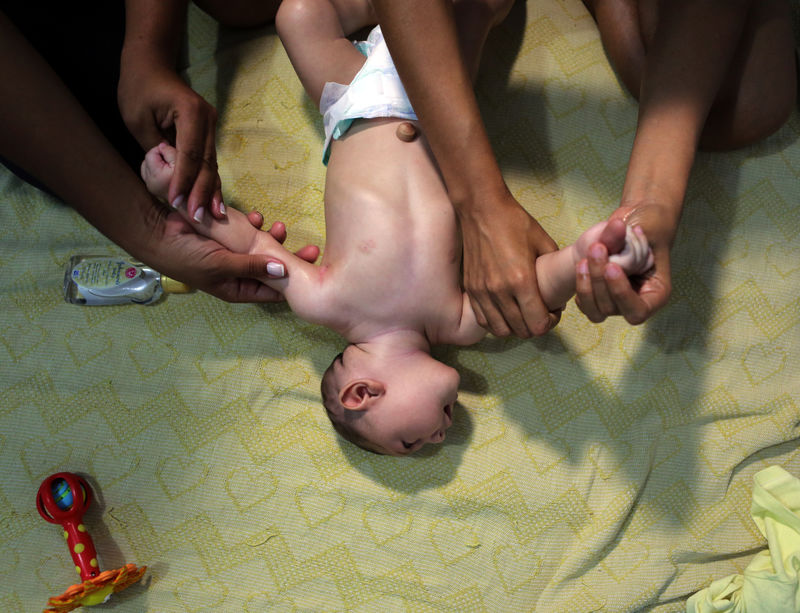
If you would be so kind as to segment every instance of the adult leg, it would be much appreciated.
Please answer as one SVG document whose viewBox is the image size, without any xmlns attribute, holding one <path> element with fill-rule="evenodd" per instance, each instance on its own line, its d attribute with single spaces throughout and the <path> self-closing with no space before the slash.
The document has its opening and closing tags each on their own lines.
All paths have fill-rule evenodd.
<svg viewBox="0 0 800 613">
<path fill-rule="evenodd" d="M 764 94 L 763 118 L 738 117 L 738 106 L 721 134 L 706 131 L 712 109 L 720 118 L 730 100 L 746 100 L 751 88 L 765 87 L 757 70 L 740 68 L 752 61 L 769 75 L 769 59 L 780 54 L 786 41 L 770 40 L 760 33 L 775 25 L 779 31 L 779 14 L 769 18 L 749 0 L 640 0 L 637 4 L 639 29 L 644 58 L 637 92 L 640 104 L 637 127 L 619 208 L 610 217 L 642 226 L 654 251 L 655 269 L 638 288 L 630 284 L 619 267 L 609 263 L 604 245 L 592 245 L 587 263 L 579 263 L 576 287 L 578 307 L 593 321 L 601 321 L 609 315 L 621 314 L 631 323 L 643 322 L 667 302 L 671 289 L 670 250 L 680 218 L 689 177 L 699 143 L 703 137 L 710 146 L 734 146 L 765 136 L 786 118 L 775 116 L 776 103 L 767 103 L 766 98 L 778 99 L 781 107 L 794 99 L 794 93 Z M 604 10 L 599 3 L 621 0 L 599 0 L 593 7 L 599 23 Z M 779 0 L 757 0 L 777 10 Z M 794 73 L 791 69 L 785 80 L 794 84 Z M 759 41 L 759 46 L 747 46 L 747 40 Z"/>
<path fill-rule="evenodd" d="M 231 27 L 255 27 L 271 22 L 276 16 L 281 0 L 194 0 L 196 5 L 223 25 Z"/>
<path fill-rule="evenodd" d="M 511 8 L 514 0 L 454 0 L 454 17 L 462 58 L 473 81 L 476 79 L 484 44 L 490 30 L 504 20 Z"/>
<path fill-rule="evenodd" d="M 609 60 L 627 89 L 639 100 L 650 52 L 669 43 L 664 37 L 670 37 L 675 45 L 692 40 L 691 30 L 704 29 L 708 34 L 701 38 L 703 46 L 689 49 L 683 61 L 677 53 L 673 60 L 673 68 L 685 71 L 689 78 L 694 74 L 699 81 L 705 79 L 697 72 L 703 56 L 715 53 L 728 67 L 719 77 L 699 140 L 700 148 L 714 150 L 740 147 L 762 139 L 778 129 L 787 119 L 796 100 L 796 73 L 789 4 L 784 0 L 750 0 L 718 2 L 720 20 L 713 19 L 705 23 L 693 23 L 686 19 L 682 21 L 680 2 L 661 2 L 657 0 L 583 0 L 597 22 Z M 662 54 L 661 63 L 662 67 L 671 60 Z M 697 2 L 712 7 L 715 2 Z M 731 49 L 720 49 L 719 45 L 728 45 Z M 708 41 L 716 41 L 716 45 L 708 46 Z"/>
</svg>

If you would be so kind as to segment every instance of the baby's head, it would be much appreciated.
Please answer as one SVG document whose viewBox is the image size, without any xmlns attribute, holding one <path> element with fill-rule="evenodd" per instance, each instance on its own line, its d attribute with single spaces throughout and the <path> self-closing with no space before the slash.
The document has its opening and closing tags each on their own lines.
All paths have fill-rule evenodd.
<svg viewBox="0 0 800 613">
<path fill-rule="evenodd" d="M 457 397 L 460 377 L 454 369 L 436 360 L 424 351 L 415 351 L 393 356 L 374 355 L 358 346 L 351 344 L 335 358 L 323 376 L 321 388 L 324 407 L 335 429 L 346 439 L 367 450 L 388 455 L 406 455 L 417 450 L 427 443 L 441 443 L 452 422 L 452 414 Z"/>
</svg>

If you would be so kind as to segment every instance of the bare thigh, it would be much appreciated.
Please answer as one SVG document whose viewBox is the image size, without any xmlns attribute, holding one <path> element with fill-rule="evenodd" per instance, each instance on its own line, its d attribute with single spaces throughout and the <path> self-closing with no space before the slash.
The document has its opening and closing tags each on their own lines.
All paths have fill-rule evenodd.
<svg viewBox="0 0 800 613">
<path fill-rule="evenodd" d="M 796 64 L 789 2 L 785 0 L 753 0 L 749 5 L 748 12 L 737 48 L 707 119 L 701 139 L 701 148 L 714 150 L 740 147 L 762 139 L 776 130 L 785 122 L 796 102 Z M 658 10 L 656 0 L 583 0 L 596 22 L 609 60 L 626 88 L 638 99 L 649 46 L 658 28 Z"/>
</svg>

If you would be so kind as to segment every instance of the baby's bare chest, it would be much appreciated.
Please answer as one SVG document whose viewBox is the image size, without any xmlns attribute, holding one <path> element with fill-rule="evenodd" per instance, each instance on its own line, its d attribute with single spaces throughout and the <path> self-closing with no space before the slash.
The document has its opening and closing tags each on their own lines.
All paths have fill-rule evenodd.
<svg viewBox="0 0 800 613">
<path fill-rule="evenodd" d="M 347 287 L 348 301 L 370 311 L 405 317 L 428 316 L 432 310 L 439 314 L 444 309 L 460 309 L 461 295 L 459 284 L 460 252 L 455 216 L 440 177 L 426 147 L 397 139 L 392 128 L 384 133 L 372 129 L 361 132 L 358 138 L 335 143 L 328 169 L 325 196 L 326 222 L 326 243 L 323 260 Z"/>
</svg>

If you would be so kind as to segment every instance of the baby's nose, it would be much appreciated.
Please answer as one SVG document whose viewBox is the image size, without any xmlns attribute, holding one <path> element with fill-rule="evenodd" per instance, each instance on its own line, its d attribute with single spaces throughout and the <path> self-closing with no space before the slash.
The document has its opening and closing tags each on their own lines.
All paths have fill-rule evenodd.
<svg viewBox="0 0 800 613">
<path fill-rule="evenodd" d="M 444 429 L 440 429 L 432 435 L 430 441 L 433 443 L 438 443 L 442 442 L 445 438 L 446 437 L 446 433 Z"/>
</svg>

